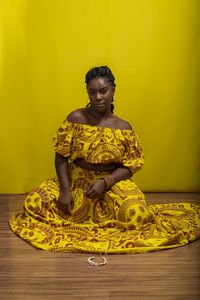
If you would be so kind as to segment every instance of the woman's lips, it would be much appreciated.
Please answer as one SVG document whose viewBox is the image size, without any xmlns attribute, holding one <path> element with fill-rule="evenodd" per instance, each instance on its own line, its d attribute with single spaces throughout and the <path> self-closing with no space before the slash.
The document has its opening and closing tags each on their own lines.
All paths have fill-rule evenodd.
<svg viewBox="0 0 200 300">
<path fill-rule="evenodd" d="M 100 103 L 95 105 L 99 106 L 103 106 L 105 104 L 103 103 Z"/>
</svg>

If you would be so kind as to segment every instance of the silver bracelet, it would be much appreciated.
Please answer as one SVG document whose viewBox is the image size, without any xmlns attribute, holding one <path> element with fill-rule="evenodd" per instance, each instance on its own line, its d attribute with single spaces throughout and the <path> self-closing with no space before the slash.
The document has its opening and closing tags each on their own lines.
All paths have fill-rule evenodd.
<svg viewBox="0 0 200 300">
<path fill-rule="evenodd" d="M 92 261 L 92 259 L 96 258 L 93 256 L 88 258 L 87 262 L 91 265 L 94 266 L 101 266 L 107 264 L 107 258 L 100 253 L 102 258 L 103 258 L 103 262 L 100 262 L 100 263 L 96 261 Z M 106 251 L 105 254 L 107 255 Z"/>
</svg>

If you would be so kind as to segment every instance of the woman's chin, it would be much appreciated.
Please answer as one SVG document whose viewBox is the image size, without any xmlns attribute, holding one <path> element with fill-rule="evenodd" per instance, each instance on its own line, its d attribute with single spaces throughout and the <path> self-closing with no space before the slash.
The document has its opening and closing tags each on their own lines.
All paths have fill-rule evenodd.
<svg viewBox="0 0 200 300">
<path fill-rule="evenodd" d="M 92 109 L 93 110 L 99 112 L 106 112 L 107 110 L 107 106 L 104 104 L 100 104 L 102 105 L 95 105 L 91 107 Z"/>
<path fill-rule="evenodd" d="M 103 104 L 101 105 L 97 105 L 95 106 L 95 110 L 99 111 L 103 111 L 106 110 L 106 106 Z"/>
</svg>

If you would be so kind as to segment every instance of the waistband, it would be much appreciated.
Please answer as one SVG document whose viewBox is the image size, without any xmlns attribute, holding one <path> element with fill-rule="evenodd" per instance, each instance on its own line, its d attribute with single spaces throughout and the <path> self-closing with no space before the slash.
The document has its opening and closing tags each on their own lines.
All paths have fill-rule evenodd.
<svg viewBox="0 0 200 300">
<path fill-rule="evenodd" d="M 113 172 L 118 166 L 119 168 L 119 164 L 114 162 L 106 164 L 94 163 L 90 163 L 86 162 L 83 158 L 79 158 L 73 161 L 73 163 L 77 166 L 81 168 L 89 171 L 100 172 Z"/>
</svg>

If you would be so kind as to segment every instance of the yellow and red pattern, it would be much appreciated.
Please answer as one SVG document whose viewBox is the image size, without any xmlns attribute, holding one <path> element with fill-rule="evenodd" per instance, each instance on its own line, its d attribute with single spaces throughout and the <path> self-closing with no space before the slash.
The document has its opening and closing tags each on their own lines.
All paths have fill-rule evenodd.
<svg viewBox="0 0 200 300">
<path fill-rule="evenodd" d="M 74 199 L 74 208 L 71 216 L 61 214 L 56 206 L 59 195 L 59 183 L 57 178 L 47 180 L 29 194 L 25 200 L 23 212 L 13 215 L 10 220 L 10 226 L 13 231 L 29 243 L 38 248 L 50 251 L 75 252 L 100 252 L 105 251 L 109 253 L 142 253 L 186 245 L 200 236 L 200 206 L 192 203 L 176 203 L 153 205 L 147 206 L 144 195 L 133 181 L 133 174 L 142 168 L 144 161 L 144 154 L 137 136 L 133 130 L 126 130 L 100 127 L 82 124 L 74 124 L 65 120 L 53 138 L 55 151 L 68 158 L 70 183 L 72 195 Z M 106 164 L 112 162 L 120 163 L 130 168 L 132 172 L 132 177 L 117 183 L 100 197 L 91 199 L 85 196 L 83 192 L 89 184 L 111 172 L 100 172 L 86 170 L 77 166 L 72 162 L 77 158 L 83 158 L 88 162 Z"/>
</svg>

